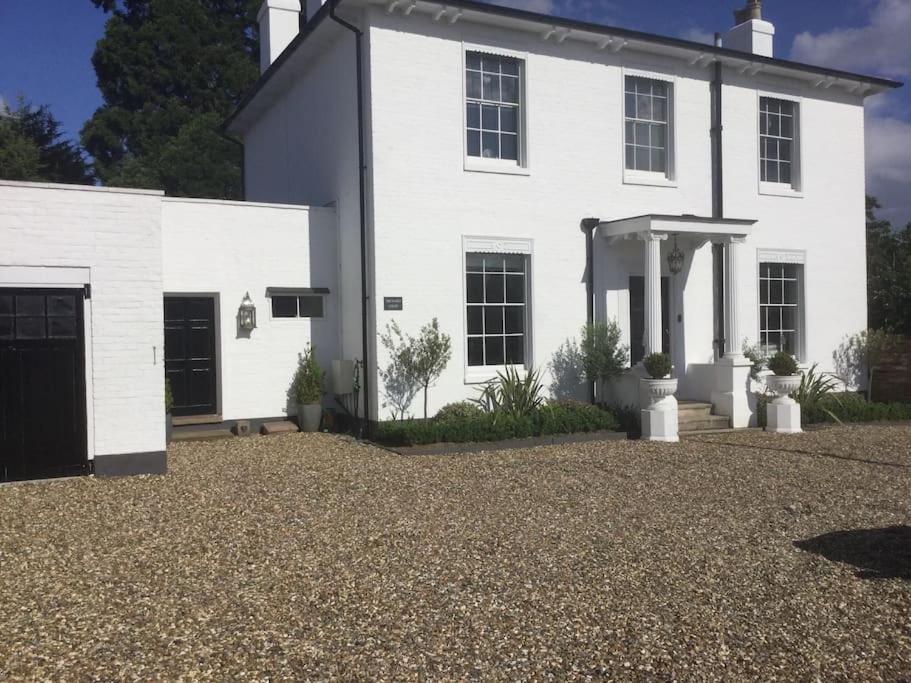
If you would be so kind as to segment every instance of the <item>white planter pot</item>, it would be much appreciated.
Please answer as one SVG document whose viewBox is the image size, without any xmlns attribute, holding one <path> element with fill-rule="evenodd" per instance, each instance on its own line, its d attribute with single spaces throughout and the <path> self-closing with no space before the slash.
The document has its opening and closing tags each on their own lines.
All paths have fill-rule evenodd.
<svg viewBox="0 0 911 683">
<path fill-rule="evenodd" d="M 678 405 L 674 395 L 677 389 L 677 379 L 642 379 L 641 381 L 647 403 L 647 407 L 641 410 L 642 436 L 643 440 L 666 442 L 679 442 Z"/>
<path fill-rule="evenodd" d="M 297 406 L 298 425 L 301 431 L 306 432 L 318 432 L 320 426 L 322 414 L 322 404 L 302 404 Z"/>
<path fill-rule="evenodd" d="M 789 395 L 801 387 L 802 375 L 790 375 L 786 376 L 770 375 L 766 377 L 766 385 L 776 396 L 773 402 L 779 404 L 790 404 L 795 402 Z"/>
<path fill-rule="evenodd" d="M 676 408 L 676 401 L 673 397 L 677 390 L 679 381 L 675 378 L 666 378 L 664 379 L 643 379 L 642 382 L 646 389 L 646 393 L 648 398 L 648 409 L 653 410 Z"/>
</svg>

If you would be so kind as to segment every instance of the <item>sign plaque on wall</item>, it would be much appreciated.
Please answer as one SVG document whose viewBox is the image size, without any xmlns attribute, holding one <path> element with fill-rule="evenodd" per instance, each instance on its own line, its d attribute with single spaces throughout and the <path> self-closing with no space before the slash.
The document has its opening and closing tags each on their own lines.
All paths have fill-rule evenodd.
<svg viewBox="0 0 911 683">
<path fill-rule="evenodd" d="M 384 311 L 403 311 L 403 297 L 384 297 Z"/>
</svg>

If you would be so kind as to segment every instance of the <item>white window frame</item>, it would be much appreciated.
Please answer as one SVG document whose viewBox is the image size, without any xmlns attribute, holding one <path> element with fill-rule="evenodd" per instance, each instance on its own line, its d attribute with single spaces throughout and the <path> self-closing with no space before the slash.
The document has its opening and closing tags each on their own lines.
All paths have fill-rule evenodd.
<svg viewBox="0 0 911 683">
<path fill-rule="evenodd" d="M 620 132 L 620 165 L 624 184 L 663 187 L 677 187 L 677 108 L 676 104 L 678 83 L 678 77 L 658 72 L 625 67 L 621 69 L 620 90 L 621 115 Z M 628 77 L 660 81 L 667 83 L 669 87 L 668 108 L 667 169 L 664 173 L 626 169 L 626 123 L 627 119 L 626 100 L 626 82 Z"/>
<path fill-rule="evenodd" d="M 799 266 L 798 287 L 798 313 L 796 323 L 797 345 L 793 355 L 799 361 L 806 361 L 808 348 L 807 335 L 807 289 L 808 273 L 806 252 L 801 250 L 758 249 L 755 276 L 756 296 L 757 344 L 761 344 L 761 334 L 763 326 L 761 296 L 761 265 L 765 263 L 795 265 Z"/>
<path fill-rule="evenodd" d="M 533 364 L 534 338 L 534 312 L 535 308 L 533 279 L 535 275 L 533 257 L 533 239 L 505 237 L 476 237 L 464 236 L 462 240 L 462 252 L 461 265 L 463 330 L 462 335 L 464 378 L 464 384 L 481 384 L 496 378 L 498 372 L 503 372 L 508 368 L 516 369 L 522 377 Z M 466 274 L 467 270 L 467 255 L 471 253 L 484 253 L 525 256 L 526 262 L 525 344 L 525 361 L 523 365 L 477 366 L 468 366 L 468 311 Z"/>
<path fill-rule="evenodd" d="M 786 197 L 799 199 L 803 197 L 803 188 L 805 184 L 803 156 L 803 98 L 770 91 L 757 90 L 755 106 L 756 125 L 755 146 L 756 153 L 755 157 L 757 173 L 758 191 L 760 195 Z M 791 184 L 762 181 L 762 153 L 761 140 L 762 136 L 761 119 L 761 101 L 764 97 L 793 103 L 795 107 L 794 126 L 794 139 L 792 143 Z"/>
<path fill-rule="evenodd" d="M 462 43 L 461 83 L 461 113 L 462 127 L 461 132 L 463 147 L 463 169 L 468 172 L 494 173 L 525 176 L 530 175 L 529 165 L 528 120 L 529 99 L 528 76 L 528 53 L 490 46 L 468 43 Z M 504 57 L 518 60 L 519 66 L 518 160 L 489 159 L 469 156 L 468 152 L 467 119 L 467 104 L 468 100 L 466 83 L 467 63 L 467 56 L 470 52 L 486 54 L 498 57 Z"/>
</svg>

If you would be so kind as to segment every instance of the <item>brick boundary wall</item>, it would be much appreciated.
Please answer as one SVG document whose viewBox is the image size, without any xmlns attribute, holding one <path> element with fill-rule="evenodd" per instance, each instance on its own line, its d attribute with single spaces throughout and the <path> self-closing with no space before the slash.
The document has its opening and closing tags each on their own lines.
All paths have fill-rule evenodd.
<svg viewBox="0 0 911 683">
<path fill-rule="evenodd" d="M 904 337 L 898 347 L 886 357 L 880 368 L 874 373 L 873 386 L 873 400 L 879 402 L 911 402 L 911 337 Z"/>
</svg>

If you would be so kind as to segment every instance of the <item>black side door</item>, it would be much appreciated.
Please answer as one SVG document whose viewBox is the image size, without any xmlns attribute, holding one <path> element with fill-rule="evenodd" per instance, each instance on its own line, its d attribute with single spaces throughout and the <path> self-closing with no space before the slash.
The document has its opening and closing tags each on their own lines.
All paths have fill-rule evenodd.
<svg viewBox="0 0 911 683">
<path fill-rule="evenodd" d="M 629 281 L 630 304 L 631 364 L 634 365 L 643 360 L 645 353 L 644 343 L 645 331 L 645 282 L 643 276 L 630 276 Z M 664 275 L 661 280 L 662 316 L 662 352 L 670 354 L 669 293 L 669 278 Z"/>
<path fill-rule="evenodd" d="M 5 481 L 80 474 L 88 471 L 87 451 L 84 322 L 84 289 L 10 289 L 0 289 L 0 480 Z"/>
<path fill-rule="evenodd" d="M 215 415 L 217 411 L 216 379 L 217 375 L 215 302 L 213 297 L 175 297 L 164 298 L 165 334 L 165 373 L 170 383 L 174 401 L 172 416 Z"/>
</svg>

